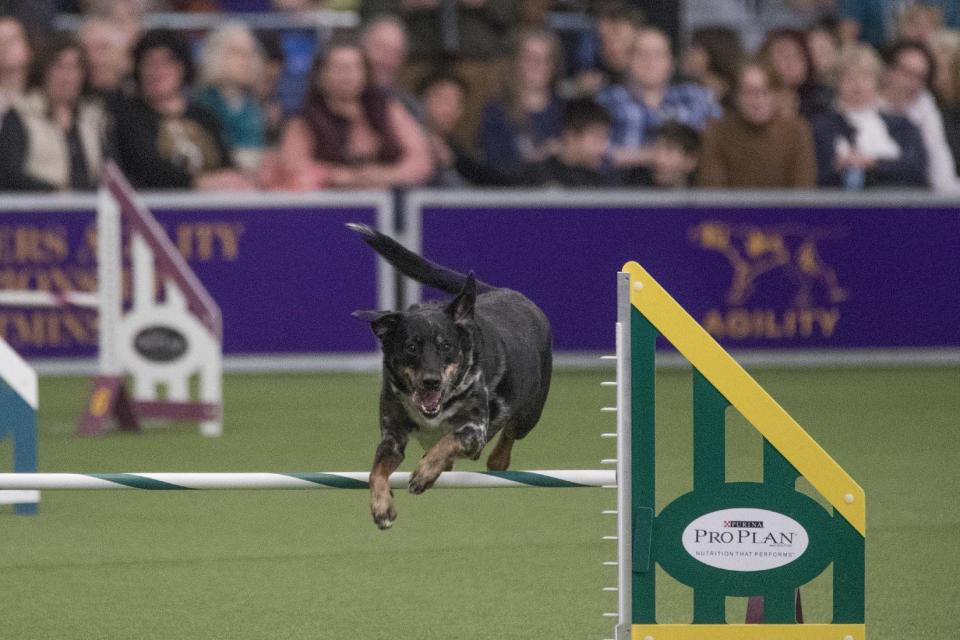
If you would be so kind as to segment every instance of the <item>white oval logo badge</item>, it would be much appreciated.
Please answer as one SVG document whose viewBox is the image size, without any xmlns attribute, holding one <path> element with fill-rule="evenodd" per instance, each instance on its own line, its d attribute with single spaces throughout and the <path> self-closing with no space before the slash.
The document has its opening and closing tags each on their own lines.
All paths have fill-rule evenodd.
<svg viewBox="0 0 960 640">
<path fill-rule="evenodd" d="M 807 532 L 798 522 L 787 516 L 768 510 L 752 508 L 731 508 L 704 514 L 693 521 L 683 530 L 682 543 L 686 551 L 695 559 L 707 565 L 725 570 L 750 572 L 777 568 L 791 563 L 799 558 L 808 547 L 809 541 Z"/>
</svg>

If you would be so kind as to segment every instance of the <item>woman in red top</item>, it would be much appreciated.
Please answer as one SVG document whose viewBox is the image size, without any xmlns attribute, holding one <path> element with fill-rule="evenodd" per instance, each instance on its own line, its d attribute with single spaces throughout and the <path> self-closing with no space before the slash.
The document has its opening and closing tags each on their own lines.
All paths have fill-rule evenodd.
<svg viewBox="0 0 960 640">
<path fill-rule="evenodd" d="M 309 75 L 306 99 L 301 113 L 287 122 L 278 152 L 275 174 L 270 181 L 273 187 L 302 190 L 326 187 L 357 188 L 380 188 L 421 184 L 429 178 L 433 169 L 428 142 L 420 127 L 398 100 L 388 96 L 372 85 L 361 48 L 355 43 L 335 43 L 316 59 Z"/>
</svg>

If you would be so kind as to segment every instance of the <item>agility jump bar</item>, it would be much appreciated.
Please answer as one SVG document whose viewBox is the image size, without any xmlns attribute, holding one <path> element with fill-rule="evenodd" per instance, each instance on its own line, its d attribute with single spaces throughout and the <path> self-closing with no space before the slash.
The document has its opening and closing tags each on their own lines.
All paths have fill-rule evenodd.
<svg viewBox="0 0 960 640">
<path fill-rule="evenodd" d="M 163 490 L 293 490 L 316 489 L 369 489 L 369 472 L 243 473 L 139 473 L 0 473 L 0 490 L 98 490 L 121 489 Z M 579 488 L 616 486 L 616 472 L 612 470 L 543 470 L 519 471 L 443 472 L 433 488 L 461 489 L 468 488 Z M 391 488 L 402 489 L 408 487 L 411 472 L 396 472 L 390 476 Z"/>
</svg>

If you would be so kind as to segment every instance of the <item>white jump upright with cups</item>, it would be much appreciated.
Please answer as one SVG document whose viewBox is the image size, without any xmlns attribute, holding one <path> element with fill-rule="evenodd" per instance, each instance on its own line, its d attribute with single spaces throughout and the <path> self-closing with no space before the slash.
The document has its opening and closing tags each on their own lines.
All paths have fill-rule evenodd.
<svg viewBox="0 0 960 640">
<path fill-rule="evenodd" d="M 108 163 L 99 193 L 97 215 L 100 342 L 99 374 L 78 431 L 79 435 L 96 435 L 105 431 L 113 419 L 121 430 L 139 430 L 142 419 L 198 420 L 203 436 L 219 436 L 222 431 L 222 318 L 220 309 L 116 166 Z M 124 309 L 122 274 L 123 222 L 129 231 L 132 299 L 129 309 Z M 190 380 L 198 378 L 199 400 L 190 400 Z M 132 395 L 126 388 L 126 376 L 133 378 Z"/>
<path fill-rule="evenodd" d="M 12 440 L 13 456 L 13 469 L 17 474 L 35 472 L 37 467 L 37 447 L 36 414 L 38 403 L 38 386 L 36 372 L 0 337 L 0 440 L 8 437 Z M 36 513 L 40 495 L 37 486 L 28 488 L 0 490 L 0 504 L 15 504 L 14 511 L 19 514 Z"/>
<path fill-rule="evenodd" d="M 11 307 L 81 307 L 98 310 L 99 368 L 87 406 L 78 426 L 78 436 L 102 435 L 115 423 L 120 430 L 138 431 L 146 419 L 197 421 L 204 436 L 219 436 L 222 431 L 222 322 L 221 310 L 114 163 L 108 162 L 104 167 L 98 194 L 96 219 L 98 291 L 94 292 L 56 292 L 29 290 L 0 290 L 0 305 Z M 129 303 L 124 301 L 125 256 L 130 257 L 129 288 L 133 296 Z M 196 379 L 199 398 L 191 400 L 191 381 Z M 125 252 L 124 238 L 129 239 L 129 252 Z"/>
</svg>

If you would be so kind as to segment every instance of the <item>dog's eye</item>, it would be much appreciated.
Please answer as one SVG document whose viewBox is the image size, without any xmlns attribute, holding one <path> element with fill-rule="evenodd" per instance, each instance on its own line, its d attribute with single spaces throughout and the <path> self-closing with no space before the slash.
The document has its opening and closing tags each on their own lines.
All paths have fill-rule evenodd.
<svg viewBox="0 0 960 640">
<path fill-rule="evenodd" d="M 453 349 L 453 345 L 451 343 L 447 342 L 443 342 L 439 344 L 439 349 L 441 353 L 448 353 Z"/>
<path fill-rule="evenodd" d="M 416 342 L 411 342 L 406 345 L 406 350 L 408 353 L 415 354 L 419 352 L 419 346 Z"/>
</svg>

